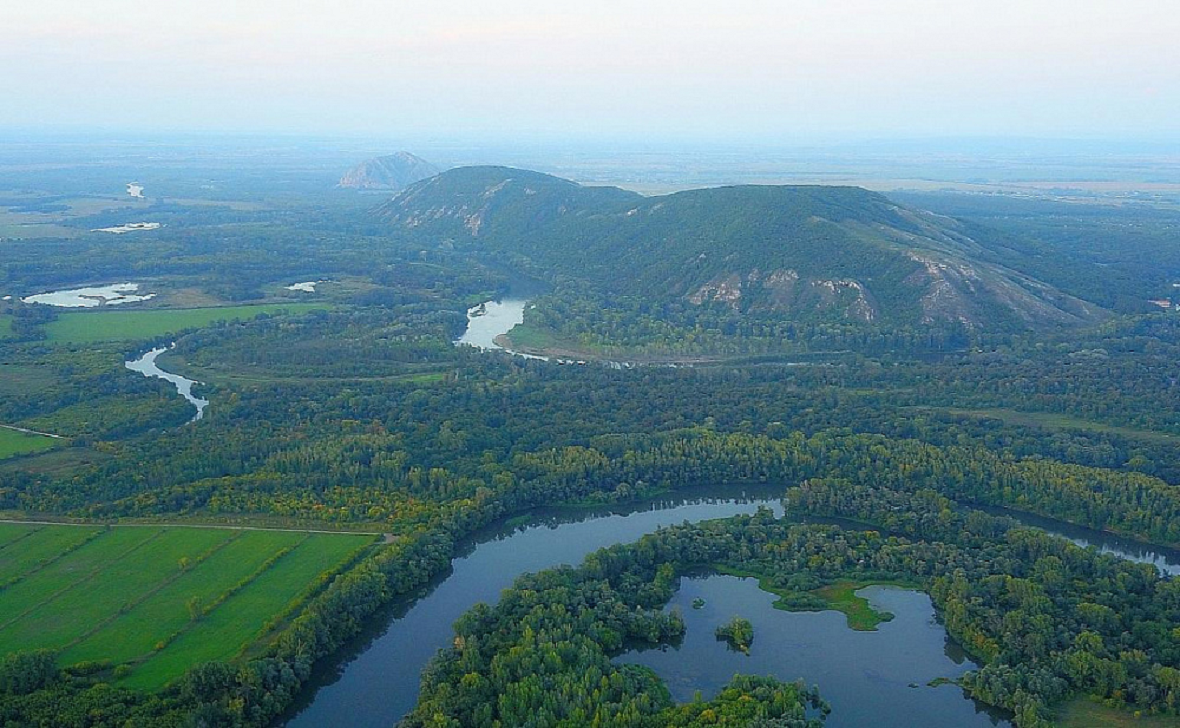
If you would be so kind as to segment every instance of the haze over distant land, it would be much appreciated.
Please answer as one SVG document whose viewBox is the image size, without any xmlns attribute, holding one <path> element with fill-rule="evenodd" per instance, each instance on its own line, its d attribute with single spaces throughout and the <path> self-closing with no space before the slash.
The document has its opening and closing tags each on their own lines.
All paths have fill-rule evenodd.
<svg viewBox="0 0 1180 728">
<path fill-rule="evenodd" d="M 1177 139 L 1180 102 L 1180 4 L 1172 0 L 906 0 L 885 4 L 872 0 L 739 0 L 725 4 L 666 0 L 585 4 L 528 0 L 492 4 L 466 0 L 437 5 L 341 0 L 300 3 L 297 12 L 276 0 L 239 3 L 217 0 L 199 4 L 44 0 L 36 3 L 6 2 L 0 10 L 0 98 L 20 100 L 0 110 L 0 127 L 286 131 L 459 135 L 464 137 L 528 135 L 768 142 L 973 135 Z"/>
</svg>

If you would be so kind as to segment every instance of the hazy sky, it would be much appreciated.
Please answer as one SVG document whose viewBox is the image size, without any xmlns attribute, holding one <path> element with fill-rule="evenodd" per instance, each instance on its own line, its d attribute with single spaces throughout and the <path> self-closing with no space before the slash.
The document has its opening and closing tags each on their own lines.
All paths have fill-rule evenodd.
<svg viewBox="0 0 1180 728">
<path fill-rule="evenodd" d="M 738 139 L 859 136 L 992 135 L 1180 138 L 1180 0 L 735 0 L 711 2 L 648 0 L 636 2 L 541 0 L 262 0 L 173 2 L 164 0 L 0 0 L 0 127 L 63 126 L 457 134 L 487 133 Z"/>
</svg>

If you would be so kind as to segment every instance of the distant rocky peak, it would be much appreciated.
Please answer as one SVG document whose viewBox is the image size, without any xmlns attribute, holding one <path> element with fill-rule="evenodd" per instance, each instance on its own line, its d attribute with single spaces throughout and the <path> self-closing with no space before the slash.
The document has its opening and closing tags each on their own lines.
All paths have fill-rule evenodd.
<svg viewBox="0 0 1180 728">
<path fill-rule="evenodd" d="M 440 171 L 435 165 L 407 151 L 400 151 L 396 153 L 368 160 L 356 166 L 344 174 L 337 186 L 342 188 L 382 190 L 399 190 L 418 181 L 437 175 Z"/>
</svg>

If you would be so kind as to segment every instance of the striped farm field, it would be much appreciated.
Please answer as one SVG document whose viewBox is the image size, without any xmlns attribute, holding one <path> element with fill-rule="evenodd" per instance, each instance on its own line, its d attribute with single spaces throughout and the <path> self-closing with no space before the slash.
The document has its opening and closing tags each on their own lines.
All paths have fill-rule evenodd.
<svg viewBox="0 0 1180 728">
<path fill-rule="evenodd" d="M 155 526 L 80 526 L 1 523 L 0 528 L 0 655 L 35 649 L 55 649 L 63 666 L 94 661 L 126 666 L 116 673 L 128 687 L 158 688 L 201 661 L 233 659 L 266 634 L 268 626 L 283 618 L 376 538 L 367 535 Z"/>
</svg>

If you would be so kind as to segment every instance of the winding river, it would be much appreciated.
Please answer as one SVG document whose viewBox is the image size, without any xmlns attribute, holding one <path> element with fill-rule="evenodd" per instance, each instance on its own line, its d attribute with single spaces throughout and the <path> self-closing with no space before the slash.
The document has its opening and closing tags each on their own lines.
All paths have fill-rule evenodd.
<svg viewBox="0 0 1180 728">
<path fill-rule="evenodd" d="M 124 363 L 127 369 L 138 372 L 148 377 L 154 377 L 163 379 L 173 384 L 176 388 L 179 394 L 195 407 L 196 411 L 190 422 L 198 421 L 202 418 L 209 401 L 191 394 L 193 386 L 201 383 L 160 369 L 156 361 L 159 356 L 176 344 L 171 346 L 155 348 L 145 353 L 138 358 Z"/>
<path fill-rule="evenodd" d="M 383 625 L 343 649 L 338 665 L 315 675 L 302 705 L 297 706 L 289 726 L 321 726 L 344 714 L 352 727 L 392 726 L 411 710 L 417 699 L 420 671 L 437 651 L 451 643 L 453 621 L 477 602 L 493 604 L 518 575 L 562 564 L 577 564 L 598 548 L 632 541 L 663 526 L 750 513 L 762 505 L 782 514 L 778 487 L 750 489 L 714 487 L 688 490 L 627 508 L 536 510 L 526 525 L 489 530 L 467 544 L 465 552 L 453 561 L 451 571 L 415 597 L 388 609 Z M 768 658 L 777 665 L 746 663 L 758 674 L 769 672 L 822 684 L 836 664 L 845 665 L 843 681 L 833 685 L 841 708 L 851 717 L 883 710 L 889 702 L 906 705 L 907 715 L 954 716 L 958 726 L 1006 725 L 1002 718 L 982 711 L 956 687 L 927 688 L 925 682 L 936 677 L 954 677 L 974 667 L 948 639 L 927 596 L 909 591 L 869 597 L 899 616 L 876 633 L 854 633 L 844 625 L 844 615 L 834 612 L 794 614 L 773 610 L 773 629 L 761 618 L 756 622 L 763 645 L 786 644 L 790 649 L 767 651 Z M 708 589 L 707 600 L 725 612 L 732 597 L 749 602 L 740 611 L 752 620 L 757 614 L 747 606 L 775 600 L 753 582 L 711 576 L 715 580 L 684 579 L 674 605 Z M 677 698 L 698 688 L 707 693 L 720 686 L 692 675 L 666 674 Z M 685 609 L 691 629 L 680 649 L 692 649 L 701 633 L 712 641 L 712 627 L 695 626 L 695 619 L 713 615 L 712 611 Z M 651 651 L 618 658 L 648 664 L 665 674 L 656 663 L 662 659 L 685 663 L 684 653 Z M 730 668 L 729 663 L 706 656 L 718 668 L 709 675 L 717 677 Z M 815 659 L 825 664 L 824 673 L 806 668 Z M 934 719 L 909 725 L 918 727 L 948 724 Z M 921 690 L 908 688 L 908 682 L 922 678 Z M 887 680 L 883 676 L 895 668 L 902 671 Z M 866 651 L 882 653 L 866 662 Z M 856 722 L 829 723 L 849 727 Z"/>
<path fill-rule="evenodd" d="M 1004 714 L 971 700 L 956 685 L 929 686 L 934 677 L 956 677 L 976 667 L 938 623 L 929 597 L 917 591 L 873 586 L 859 592 L 875 605 L 897 616 L 874 632 L 853 632 L 840 612 L 790 613 L 772 608 L 774 596 L 760 590 L 755 581 L 713 574 L 685 577 L 669 608 L 679 605 L 689 628 L 680 645 L 629 652 L 616 659 L 654 668 L 678 700 L 691 699 L 697 689 L 708 698 L 737 671 L 816 683 L 835 709 L 827 724 L 835 728 L 870 725 L 928 728 L 939 726 L 1011 726 Z M 763 505 L 781 515 L 780 487 L 712 487 L 686 490 L 636 505 L 595 509 L 537 509 L 523 525 L 507 525 L 484 531 L 466 543 L 449 570 L 417 594 L 390 606 L 369 631 L 345 646 L 328 667 L 319 669 L 286 722 L 295 727 L 330 725 L 346 714 L 350 726 L 378 728 L 394 725 L 416 704 L 421 670 L 436 652 L 451 643 L 453 621 L 477 602 L 493 604 L 518 575 L 562 564 L 577 564 L 598 548 L 632 541 L 660 527 L 748 513 Z M 1007 513 L 1026 523 L 1131 560 L 1154 562 L 1157 556 L 1172 574 L 1180 567 L 1180 555 L 1105 534 L 1023 514 Z M 756 637 L 749 656 L 730 652 L 712 636 L 717 622 L 738 613 L 754 622 Z M 705 600 L 704 609 L 691 608 L 697 597 Z"/>
<path fill-rule="evenodd" d="M 839 612 L 791 613 L 773 609 L 774 596 L 759 589 L 756 581 L 714 574 L 685 577 L 668 608 L 679 607 L 686 618 L 687 633 L 678 645 L 628 652 L 616 660 L 648 665 L 664 679 L 676 700 L 690 700 L 698 689 L 709 698 L 737 671 L 815 683 L 835 709 L 827 724 L 834 728 L 872 725 L 914 728 L 1011 726 L 1003 712 L 978 704 L 955 685 L 930 686 L 934 678 L 954 678 L 976 667 L 937 621 L 930 597 L 918 591 L 872 586 L 859 593 L 896 617 L 873 632 L 854 632 Z M 683 490 L 663 498 L 624 508 L 534 510 L 525 525 L 505 526 L 483 532 L 467 542 L 446 573 L 418 593 L 390 606 L 369 631 L 342 648 L 329 667 L 318 669 L 286 723 L 297 728 L 335 724 L 344 715 L 350 726 L 384 728 L 398 723 L 416 704 L 421 670 L 453 638 L 452 623 L 477 602 L 493 604 L 518 575 L 563 564 L 577 564 L 598 548 L 632 541 L 663 526 L 732 516 L 766 506 L 781 514 L 781 486 L 756 488 L 715 487 Z M 471 309 L 468 330 L 455 344 L 469 344 L 485 350 L 503 350 L 494 339 L 522 321 L 527 297 L 506 297 Z M 1180 569 L 1180 560 L 1104 534 L 1009 512 L 1023 522 L 1118 555 Z M 712 635 L 717 623 L 738 613 L 754 622 L 756 638 L 749 655 L 731 652 Z M 696 598 L 704 599 L 704 608 L 691 608 Z"/>
</svg>

